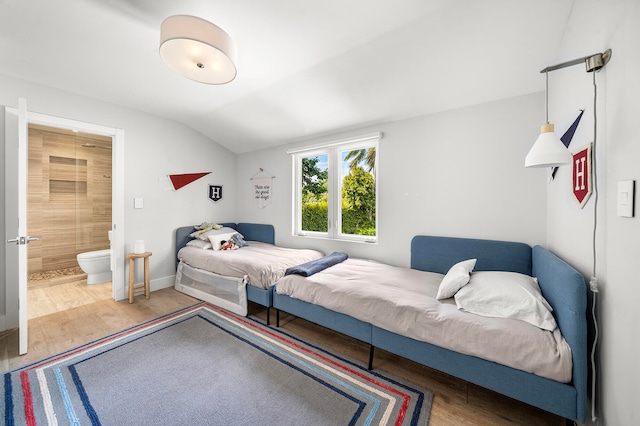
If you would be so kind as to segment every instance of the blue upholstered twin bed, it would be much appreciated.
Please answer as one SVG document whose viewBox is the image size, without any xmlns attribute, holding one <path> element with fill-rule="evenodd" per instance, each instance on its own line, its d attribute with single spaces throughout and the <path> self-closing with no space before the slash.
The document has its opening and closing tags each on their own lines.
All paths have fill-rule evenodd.
<svg viewBox="0 0 640 426">
<path fill-rule="evenodd" d="M 408 336 L 416 332 L 412 328 L 425 328 L 418 324 L 419 313 L 404 320 L 400 311 L 408 309 L 400 294 L 407 289 L 389 281 L 394 301 L 385 305 L 372 304 L 366 280 L 348 292 L 342 293 L 327 305 L 322 295 L 322 282 L 334 286 L 327 294 L 339 291 L 340 267 L 334 266 L 318 274 L 328 274 L 313 281 L 314 289 L 304 289 L 312 284 L 312 278 L 293 278 L 285 277 L 278 283 L 272 299 L 278 314 L 282 310 L 371 344 L 370 367 L 373 368 L 374 348 L 380 348 L 572 420 L 584 422 L 587 402 L 587 361 L 586 285 L 581 274 L 549 251 L 539 246 L 532 247 L 521 243 L 486 240 L 426 236 L 415 236 L 411 244 L 411 268 L 414 276 L 407 267 L 397 272 L 420 280 L 424 277 L 417 271 L 432 271 L 439 281 L 456 263 L 473 258 L 477 259 L 473 272 L 494 271 L 513 272 L 536 278 L 543 296 L 551 307 L 559 331 L 547 332 L 536 329 L 544 339 L 551 340 L 560 336 L 557 347 L 566 354 L 564 379 L 556 380 L 459 351 L 449 349 Z M 527 345 L 514 340 L 510 348 L 510 335 L 504 334 L 504 351 L 518 357 L 520 348 Z M 312 303 L 284 294 L 299 285 L 317 303 Z M 398 327 L 402 332 L 388 331 L 392 327 L 376 325 L 396 316 L 401 323 Z M 354 298 L 358 304 L 366 306 L 365 312 L 348 314 L 349 298 Z M 445 336 L 450 330 L 448 323 L 437 317 L 435 329 Z M 360 260 L 346 264 L 341 269 L 366 268 Z M 444 300 L 442 306 L 452 312 L 456 310 L 452 301 Z M 490 322 L 480 319 L 479 334 Z M 374 269 L 384 271 L 384 264 L 371 264 Z M 529 356 L 535 358 L 536 347 L 534 343 Z M 371 286 L 379 285 L 380 280 L 371 278 Z M 481 333 L 474 341 L 483 341 Z M 352 281 L 358 277 L 351 276 L 345 279 Z M 434 298 L 430 305 L 438 305 Z M 329 309 L 320 304 L 338 308 Z"/>
<path fill-rule="evenodd" d="M 269 308 L 272 306 L 273 284 L 283 275 L 286 268 L 301 263 L 323 257 L 322 253 L 314 250 L 285 248 L 274 245 L 274 229 L 272 225 L 243 223 L 221 223 L 222 229 L 215 229 L 194 238 L 195 226 L 186 226 L 178 228 L 175 235 L 176 271 L 175 289 L 179 291 L 229 310 L 240 315 L 247 315 L 247 300 Z M 247 242 L 247 246 L 237 250 L 213 250 L 209 243 L 221 238 L 228 239 L 229 231 L 240 234 L 243 240 Z M 269 310 L 267 308 L 267 324 L 269 324 Z M 209 249 L 204 249 L 207 242 Z"/>
<path fill-rule="evenodd" d="M 566 380 L 556 380 L 516 368 L 409 337 L 412 321 L 405 321 L 408 332 L 395 332 L 378 325 L 376 311 L 372 316 L 377 320 L 365 321 L 344 313 L 280 293 L 277 288 L 286 282 L 287 277 L 267 288 L 246 285 L 246 299 L 266 307 L 276 307 L 278 314 L 284 311 L 371 344 L 369 367 L 373 368 L 374 348 L 379 348 L 444 372 L 572 420 L 585 421 L 587 398 L 587 366 L 588 360 L 587 337 L 587 292 L 583 276 L 562 260 L 544 248 L 515 242 L 427 236 L 415 236 L 411 243 L 411 269 L 405 268 L 404 274 L 410 271 L 428 271 L 445 275 L 456 263 L 472 258 L 477 259 L 473 272 L 492 271 L 514 272 L 536 278 L 543 296 L 553 310 L 553 316 L 559 330 L 554 336 L 560 335 L 569 358 L 569 369 Z M 271 225 L 240 223 L 222 224 L 231 227 L 244 235 L 244 239 L 274 244 L 274 231 Z M 176 254 L 190 241 L 194 226 L 187 226 L 176 230 Z M 387 317 L 393 317 L 401 306 L 384 312 Z M 187 292 L 206 301 L 207 294 Z M 340 281 L 338 275 L 329 277 L 330 281 Z M 366 306 L 368 301 L 355 301 Z M 329 268 L 321 273 L 333 273 Z M 340 296 L 346 300 L 352 296 Z M 451 302 L 443 300 L 443 306 Z"/>
</svg>

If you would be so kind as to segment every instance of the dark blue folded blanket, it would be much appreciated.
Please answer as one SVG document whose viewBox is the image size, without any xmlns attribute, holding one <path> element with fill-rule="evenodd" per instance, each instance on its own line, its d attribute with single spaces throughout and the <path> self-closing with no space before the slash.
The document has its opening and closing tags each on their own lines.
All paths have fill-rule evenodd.
<svg viewBox="0 0 640 426">
<path fill-rule="evenodd" d="M 296 274 L 306 277 L 310 276 L 334 265 L 342 262 L 348 258 L 348 254 L 340 252 L 336 252 L 318 259 L 303 264 L 288 268 L 285 272 L 285 275 Z"/>
</svg>

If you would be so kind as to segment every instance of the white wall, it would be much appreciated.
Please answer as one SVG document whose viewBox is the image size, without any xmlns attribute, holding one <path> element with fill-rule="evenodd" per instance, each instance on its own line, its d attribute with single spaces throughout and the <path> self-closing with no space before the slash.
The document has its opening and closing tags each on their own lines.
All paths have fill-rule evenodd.
<svg viewBox="0 0 640 426">
<path fill-rule="evenodd" d="M 291 236 L 292 204 L 291 157 L 285 153 L 288 146 L 237 155 L 238 220 L 274 224 L 277 244 L 295 247 L 313 247 L 327 252 L 346 251 L 355 257 L 371 258 L 402 266 L 409 266 L 410 240 L 414 235 L 424 234 L 499 239 L 525 242 L 533 245 L 545 243 L 545 182 L 540 174 L 524 168 L 524 158 L 537 135 L 544 116 L 544 94 L 539 93 L 531 95 L 370 127 L 296 144 L 298 146 L 380 131 L 385 134 L 379 145 L 378 175 L 379 179 L 379 244 L 337 242 Z M 261 167 L 275 176 L 273 204 L 260 210 L 252 204 L 250 179 Z"/>
<path fill-rule="evenodd" d="M 135 240 L 144 239 L 147 250 L 153 253 L 150 259 L 150 275 L 153 289 L 173 284 L 175 269 L 173 235 L 176 227 L 208 221 L 231 221 L 235 218 L 236 208 L 234 197 L 236 190 L 235 155 L 202 135 L 187 127 L 174 121 L 16 79 L 0 75 L 0 105 L 16 107 L 18 97 L 26 98 L 30 111 L 116 128 L 125 129 L 125 252 L 132 251 Z M 170 174 L 206 172 L 211 174 L 173 193 L 166 176 Z M 208 187 L 209 183 L 224 185 L 225 199 L 216 204 L 208 199 Z M 133 197 L 143 197 L 144 209 L 133 209 Z M 142 280 L 142 269 L 140 264 L 136 269 L 138 283 Z M 5 287 L 3 279 L 0 285 L 0 293 L 5 294 Z M 3 303 L 0 307 L 0 316 L 5 308 Z M 4 175 L 4 161 L 0 168 Z M 0 273 L 4 277 L 4 267 Z M 3 199 L 1 209 L 5 208 Z"/>
<path fill-rule="evenodd" d="M 288 246 L 312 246 L 326 251 L 345 250 L 355 256 L 377 259 L 404 266 L 409 264 L 409 241 L 414 234 L 454 235 L 511 240 L 546 245 L 589 277 L 592 273 L 591 233 L 593 222 L 593 198 L 583 210 L 578 208 L 570 192 L 570 170 L 561 168 L 556 180 L 549 184 L 545 170 L 525 170 L 523 160 L 544 119 L 544 94 L 537 94 L 390 123 L 378 125 L 297 144 L 302 145 L 377 131 L 386 133 L 380 145 L 380 243 L 375 245 L 312 240 L 291 236 L 291 161 L 285 146 L 235 156 L 195 132 L 175 122 L 63 92 L 0 76 L 0 105 L 16 106 L 18 96 L 27 98 L 30 110 L 125 129 L 126 154 L 126 243 L 129 250 L 136 239 L 144 239 L 151 252 L 152 280 L 164 281 L 173 274 L 172 233 L 177 226 L 205 221 L 245 221 L 271 223 L 276 227 L 276 243 Z M 617 425 L 640 424 L 640 409 L 636 400 L 640 390 L 640 371 L 636 361 L 640 348 L 636 326 L 640 321 L 637 305 L 640 295 L 636 267 L 640 254 L 640 218 L 618 218 L 615 213 L 616 184 L 620 180 L 633 179 L 639 182 L 640 134 L 640 80 L 637 76 L 640 68 L 640 5 L 630 0 L 623 16 L 603 13 L 598 25 L 608 25 L 609 32 L 592 26 L 581 29 L 568 24 L 567 41 L 575 40 L 580 29 L 596 42 L 583 50 L 567 45 L 562 49 L 562 60 L 613 48 L 612 62 L 597 75 L 600 94 L 598 145 L 599 202 L 597 239 L 600 323 L 598 414 L 602 424 Z M 592 139 L 591 76 L 576 67 L 551 73 L 551 117 L 558 131 L 564 131 L 582 107 L 587 110 L 574 139 L 576 148 Z M 273 204 L 261 210 L 252 205 L 250 179 L 261 167 L 275 175 Z M 166 192 L 167 183 L 157 180 L 169 173 L 186 173 L 211 170 L 215 173 L 176 192 Z M 206 184 L 223 184 L 228 198 L 215 205 L 206 198 Z M 133 210 L 133 197 L 145 198 L 145 210 Z M 573 15 L 580 15 L 582 3 L 576 3 Z"/>
<path fill-rule="evenodd" d="M 611 61 L 596 77 L 598 88 L 597 172 L 599 193 L 596 241 L 597 252 L 596 275 L 599 281 L 598 314 L 600 336 L 599 347 L 597 413 L 601 424 L 616 425 L 640 424 L 640 407 L 637 399 L 640 392 L 640 369 L 637 361 L 640 348 L 637 327 L 640 322 L 640 315 L 637 305 L 640 295 L 637 265 L 640 258 L 640 221 L 637 210 L 638 197 L 636 188 L 636 218 L 618 217 L 616 213 L 617 183 L 622 180 L 635 180 L 637 185 L 640 181 L 640 120 L 640 80 L 637 73 L 640 68 L 640 3 L 627 2 L 623 13 L 616 15 L 603 15 L 598 24 L 602 28 L 595 33 L 598 37 L 591 53 L 612 49 L 613 53 Z M 588 279 L 593 274 L 592 233 L 594 221 L 594 196 L 582 211 L 572 199 L 570 188 L 571 170 L 567 168 L 558 175 L 558 181 L 548 190 L 548 240 L 550 248 L 577 267 Z M 593 97 L 592 74 L 585 74 L 583 67 L 574 67 L 551 74 L 553 99 L 550 109 L 562 113 L 573 108 L 585 108 L 585 122 L 580 124 L 581 133 L 578 140 L 583 144 L 593 140 Z"/>
<path fill-rule="evenodd" d="M 4 181 L 6 178 L 4 174 L 5 170 L 5 151 L 4 147 L 5 127 L 5 113 L 4 108 L 0 108 L 0 138 L 3 142 L 3 146 L 0 150 L 0 176 L 2 176 L 3 184 L 0 184 L 0 199 L 5 200 L 5 188 Z M 5 216 L 4 203 L 0 209 L 0 236 L 3 236 L 0 240 L 0 282 L 5 282 L 5 264 L 6 246 L 4 242 L 9 238 L 5 234 Z M 0 283 L 0 331 L 7 329 L 6 322 L 6 295 L 5 286 Z"/>
</svg>

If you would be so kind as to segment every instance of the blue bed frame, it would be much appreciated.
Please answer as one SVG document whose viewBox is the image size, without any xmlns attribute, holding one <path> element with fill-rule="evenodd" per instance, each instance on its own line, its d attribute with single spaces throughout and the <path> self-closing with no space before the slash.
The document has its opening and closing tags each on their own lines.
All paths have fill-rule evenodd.
<svg viewBox="0 0 640 426">
<path fill-rule="evenodd" d="M 275 244 L 274 229 L 272 225 L 264 224 L 242 223 L 221 223 L 222 226 L 230 227 L 236 230 L 243 235 L 246 241 L 258 241 L 273 244 Z M 264 289 L 249 285 L 247 285 L 247 300 L 254 302 L 267 308 L 267 325 L 270 321 L 270 308 L 273 302 L 273 286 L 268 289 Z M 176 230 L 175 238 L 176 268 L 179 262 L 177 256 L 178 251 L 185 246 L 192 239 L 189 235 L 195 231 L 194 226 L 184 226 Z"/>
<path fill-rule="evenodd" d="M 588 361 L 587 336 L 587 291 L 583 276 L 572 267 L 549 251 L 540 246 L 531 247 L 522 243 L 488 240 L 424 236 L 415 236 L 411 243 L 411 268 L 445 274 L 451 266 L 460 261 L 471 258 L 478 258 L 475 271 L 492 270 L 518 272 L 537 277 L 542 293 L 554 309 L 553 313 L 563 335 L 572 350 L 573 366 L 572 381 L 567 384 L 561 383 L 493 362 L 466 355 L 396 334 L 340 313 L 273 292 L 273 306 L 277 309 L 278 317 L 281 310 L 371 344 L 370 369 L 373 361 L 373 348 L 377 347 L 446 373 L 572 420 L 585 421 L 587 401 Z"/>
</svg>

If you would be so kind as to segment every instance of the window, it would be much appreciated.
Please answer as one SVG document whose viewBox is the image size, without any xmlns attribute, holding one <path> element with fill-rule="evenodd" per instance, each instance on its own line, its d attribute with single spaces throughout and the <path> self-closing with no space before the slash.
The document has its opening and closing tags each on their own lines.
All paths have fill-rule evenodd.
<svg viewBox="0 0 640 426">
<path fill-rule="evenodd" d="M 295 235 L 370 242 L 377 242 L 377 171 L 378 143 L 382 136 L 381 132 L 357 138 L 287 151 L 292 155 L 294 179 L 294 218 L 293 231 Z"/>
</svg>

